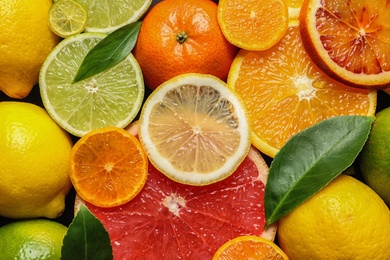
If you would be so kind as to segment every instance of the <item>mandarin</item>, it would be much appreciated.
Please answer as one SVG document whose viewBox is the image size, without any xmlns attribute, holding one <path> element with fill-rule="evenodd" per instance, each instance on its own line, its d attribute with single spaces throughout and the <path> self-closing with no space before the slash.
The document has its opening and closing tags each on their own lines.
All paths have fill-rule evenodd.
<svg viewBox="0 0 390 260">
<path fill-rule="evenodd" d="M 175 76 L 186 73 L 196 73 L 211 74 L 225 81 L 231 64 L 236 54 L 238 49 L 227 41 L 220 30 L 217 19 L 217 5 L 214 1 L 204 0 L 172 0 L 158 2 L 148 13 L 143 20 L 139 35 L 138 40 L 134 49 L 134 54 L 142 69 L 146 85 L 151 89 L 154 89 L 162 83 Z"/>
</svg>

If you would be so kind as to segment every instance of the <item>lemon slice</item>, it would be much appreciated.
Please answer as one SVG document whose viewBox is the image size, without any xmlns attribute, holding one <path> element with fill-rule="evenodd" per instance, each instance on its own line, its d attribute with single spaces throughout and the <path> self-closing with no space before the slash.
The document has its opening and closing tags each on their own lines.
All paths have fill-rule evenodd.
<svg viewBox="0 0 390 260">
<path fill-rule="evenodd" d="M 246 110 L 241 100 L 232 90 L 227 87 L 226 83 L 211 75 L 190 73 L 183 74 L 165 82 L 152 92 L 144 104 L 139 121 L 139 132 L 140 140 L 144 147 L 152 164 L 168 177 L 178 182 L 193 185 L 204 185 L 216 182 L 225 178 L 232 174 L 248 153 L 250 146 L 250 133 Z"/>
<path fill-rule="evenodd" d="M 125 25 L 135 21 L 139 20 L 142 16 L 148 9 L 153 1 L 151 0 L 117 0 L 113 1 L 101 0 L 77 0 L 87 10 L 88 16 L 88 20 L 87 25 L 85 30 L 88 32 L 94 32 L 109 33 Z"/>
<path fill-rule="evenodd" d="M 73 0 L 59 0 L 52 5 L 49 12 L 49 26 L 52 31 L 60 37 L 65 38 L 80 33 L 85 29 L 87 22 L 87 13 L 83 6 L 77 2 Z"/>
<path fill-rule="evenodd" d="M 131 53 L 121 62 L 115 66 L 109 69 L 89 78 L 73 84 L 72 83 L 79 67 L 89 50 L 93 48 L 106 35 L 95 33 L 82 33 L 65 39 L 58 44 L 45 61 L 41 69 L 39 80 L 40 92 L 44 106 L 53 119 L 63 128 L 70 133 L 76 136 L 81 136 L 95 129 L 107 126 L 125 127 L 136 117 L 142 104 L 145 89 L 141 70 L 137 62 Z"/>
</svg>

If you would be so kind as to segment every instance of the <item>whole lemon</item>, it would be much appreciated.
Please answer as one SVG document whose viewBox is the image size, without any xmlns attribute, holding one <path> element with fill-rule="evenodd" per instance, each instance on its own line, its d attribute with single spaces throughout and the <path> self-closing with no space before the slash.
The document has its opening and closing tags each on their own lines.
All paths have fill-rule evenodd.
<svg viewBox="0 0 390 260">
<path fill-rule="evenodd" d="M 385 201 L 388 206 L 390 206 L 390 107 L 377 113 L 369 137 L 359 157 L 359 164 L 365 183 L 373 189 Z"/>
<path fill-rule="evenodd" d="M 2 259 L 34 259 L 57 260 L 61 259 L 61 251 L 63 239 L 67 231 L 67 227 L 57 222 L 45 219 L 32 219 L 28 220 L 20 220 L 6 225 L 0 228 L 0 235 L 1 239 L 0 244 L 0 250 Z"/>
<path fill-rule="evenodd" d="M 278 234 L 278 240 L 281 248 L 291 260 L 316 259 L 338 259 L 343 260 L 347 259 L 362 260 L 372 259 L 381 260 L 388 260 L 390 255 L 390 212 L 383 200 L 371 189 L 362 182 L 350 176 L 341 174 L 312 197 L 296 208 L 279 221 Z"/>
<path fill-rule="evenodd" d="M 0 209 L 0 215 L 11 218 L 27 218 L 40 217 L 57 218 L 65 209 L 65 198 L 71 187 L 70 179 L 68 173 L 68 161 L 73 143 L 68 133 L 57 125 L 43 108 L 33 104 L 15 101 L 0 102 Z"/>
<path fill-rule="evenodd" d="M 29 94 L 34 85 L 38 82 L 39 72 L 43 62 L 51 51 L 61 39 L 51 31 L 48 25 L 48 18 L 49 10 L 53 2 L 52 0 L 2 0 L 0 3 L 0 67 L 0 90 L 10 97 L 15 98 L 24 98 Z"/>
</svg>

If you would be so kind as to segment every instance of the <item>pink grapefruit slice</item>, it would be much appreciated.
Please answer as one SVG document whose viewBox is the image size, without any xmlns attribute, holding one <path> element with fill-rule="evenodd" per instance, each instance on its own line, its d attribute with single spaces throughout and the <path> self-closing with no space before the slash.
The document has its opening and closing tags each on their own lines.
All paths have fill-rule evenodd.
<svg viewBox="0 0 390 260">
<path fill-rule="evenodd" d="M 89 209 L 102 223 L 109 233 L 113 249 L 114 259 L 207 259 L 211 259 L 218 248 L 228 241 L 238 236 L 247 235 L 261 236 L 273 242 L 276 232 L 276 224 L 265 230 L 264 190 L 269 168 L 257 150 L 252 147 L 248 155 L 233 174 L 227 178 L 219 182 L 204 186 L 195 186 L 178 183 L 170 179 L 149 164 L 148 178 L 143 189 L 134 199 L 123 205 L 110 208 L 101 208 L 84 201 L 77 195 L 75 204 L 76 212 L 81 202 L 85 204 Z M 127 130 L 133 134 L 137 134 L 137 127 L 135 123 Z"/>
</svg>

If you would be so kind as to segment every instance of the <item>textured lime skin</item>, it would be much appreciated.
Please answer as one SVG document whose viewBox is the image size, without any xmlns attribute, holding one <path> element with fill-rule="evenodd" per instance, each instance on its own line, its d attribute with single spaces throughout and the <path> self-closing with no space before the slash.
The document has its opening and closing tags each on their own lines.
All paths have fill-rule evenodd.
<svg viewBox="0 0 390 260">
<path fill-rule="evenodd" d="M 30 259 L 40 260 L 38 259 L 53 260 L 57 260 L 61 259 L 61 251 L 63 239 L 67 231 L 67 227 L 54 221 L 43 219 L 32 219 L 30 220 L 22 220 L 10 223 L 0 228 L 0 236 L 1 240 L 0 245 L 1 259 L 19 259 L 21 260 Z"/>
<path fill-rule="evenodd" d="M 390 107 L 382 110 L 376 114 L 376 118 L 374 122 L 368 139 L 359 157 L 359 164 L 363 178 L 367 185 L 371 187 L 385 202 L 390 207 Z"/>
</svg>

